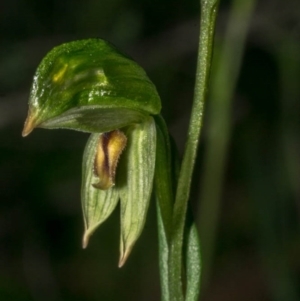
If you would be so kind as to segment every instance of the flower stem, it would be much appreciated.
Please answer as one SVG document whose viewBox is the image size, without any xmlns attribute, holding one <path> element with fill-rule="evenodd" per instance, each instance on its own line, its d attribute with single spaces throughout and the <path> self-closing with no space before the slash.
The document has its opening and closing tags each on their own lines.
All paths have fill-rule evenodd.
<svg viewBox="0 0 300 301">
<path fill-rule="evenodd" d="M 212 262 L 214 255 L 214 251 L 218 229 L 218 222 L 220 210 L 222 190 L 226 165 L 226 160 L 231 133 L 232 125 L 231 111 L 234 93 L 243 56 L 248 29 L 256 2 L 256 0 L 234 0 L 232 2 L 224 37 L 220 44 L 218 51 L 214 57 L 214 65 L 213 70 L 217 70 L 211 75 L 211 89 L 209 105 L 207 112 L 209 122 L 208 129 L 208 136 L 206 142 L 206 150 L 202 161 L 204 170 L 201 183 L 200 206 L 198 217 L 198 222 L 202 244 L 203 273 L 202 288 L 205 288 L 209 280 L 212 269 Z"/>
<path fill-rule="evenodd" d="M 191 182 L 200 136 L 203 118 L 204 105 L 206 97 L 208 85 L 212 54 L 214 30 L 219 0 L 201 0 L 201 15 L 199 43 L 194 100 L 192 110 L 186 145 L 182 164 L 179 176 L 173 213 L 170 255 L 169 259 L 170 275 L 169 285 L 171 300 L 178 301 L 184 300 L 181 275 L 182 271 L 182 251 L 184 227 L 186 217 L 187 203 L 189 198 Z"/>
</svg>

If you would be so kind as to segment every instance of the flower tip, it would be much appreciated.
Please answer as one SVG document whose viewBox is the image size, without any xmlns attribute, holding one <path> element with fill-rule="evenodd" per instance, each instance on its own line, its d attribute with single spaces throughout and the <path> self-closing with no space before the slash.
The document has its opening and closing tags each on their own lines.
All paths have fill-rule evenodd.
<svg viewBox="0 0 300 301">
<path fill-rule="evenodd" d="M 125 265 L 126 259 L 123 257 L 122 256 L 119 260 L 118 266 L 119 268 L 123 267 L 124 263 Z"/>
<path fill-rule="evenodd" d="M 121 253 L 118 265 L 119 268 L 123 267 L 127 260 L 131 252 L 132 248 L 132 246 L 131 246 L 129 247 L 125 250 L 125 251 Z"/>
<path fill-rule="evenodd" d="M 85 249 L 87 248 L 89 241 L 90 235 L 91 234 L 86 231 L 83 236 L 82 244 L 82 248 Z"/>
<path fill-rule="evenodd" d="M 37 124 L 35 119 L 31 113 L 30 110 L 26 119 L 22 133 L 22 136 L 25 137 L 29 135 L 36 126 L 36 124 Z"/>
</svg>

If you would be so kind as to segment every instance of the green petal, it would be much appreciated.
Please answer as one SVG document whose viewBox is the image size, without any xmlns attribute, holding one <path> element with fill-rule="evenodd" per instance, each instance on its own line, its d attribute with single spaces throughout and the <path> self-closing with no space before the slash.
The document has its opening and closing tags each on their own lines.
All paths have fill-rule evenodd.
<svg viewBox="0 0 300 301">
<path fill-rule="evenodd" d="M 64 127 L 83 131 L 102 132 L 120 127 L 119 119 L 121 118 L 121 126 L 140 121 L 141 116 L 152 114 L 158 114 L 161 108 L 160 99 L 155 87 L 141 67 L 132 60 L 119 52 L 110 44 L 100 39 L 87 39 L 63 44 L 50 51 L 42 61 L 35 74 L 30 96 L 28 117 L 23 132 L 23 136 L 28 135 L 35 126 L 54 128 Z M 95 121 L 95 115 L 99 119 L 103 118 L 110 119 L 110 123 L 104 127 L 105 123 Z M 93 113 L 105 109 L 114 109 L 109 112 L 110 116 Z M 116 109 L 122 109 L 119 113 Z"/>
<path fill-rule="evenodd" d="M 97 227 L 107 219 L 117 205 L 119 197 L 117 189 L 115 187 L 105 190 L 100 190 L 92 186 L 98 179 L 94 174 L 94 162 L 100 135 L 102 134 L 92 134 L 89 139 L 86 146 L 83 157 L 83 165 L 82 188 L 82 206 L 85 226 L 85 230 L 82 243 L 84 248 L 86 248 L 90 237 Z"/>
<path fill-rule="evenodd" d="M 152 190 L 155 165 L 156 149 L 156 130 L 154 121 L 151 116 L 146 122 L 130 127 L 126 133 L 127 139 L 127 146 L 120 162 L 120 168 L 117 173 L 121 176 L 117 180 L 117 184 L 120 188 L 121 210 L 121 228 L 120 251 L 120 256 L 119 267 L 123 266 L 131 251 L 136 241 L 140 235 L 144 226 L 145 222 Z"/>
<path fill-rule="evenodd" d="M 201 274 L 201 262 L 200 243 L 196 226 L 194 222 L 188 227 L 187 238 L 186 263 L 186 270 L 187 268 L 186 274 L 187 280 L 186 297 L 186 301 L 197 301 L 199 298 Z"/>
</svg>

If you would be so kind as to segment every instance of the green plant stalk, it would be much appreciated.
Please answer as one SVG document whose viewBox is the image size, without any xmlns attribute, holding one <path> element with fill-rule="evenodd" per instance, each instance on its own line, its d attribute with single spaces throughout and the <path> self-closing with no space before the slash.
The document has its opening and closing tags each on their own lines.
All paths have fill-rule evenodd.
<svg viewBox="0 0 300 301">
<path fill-rule="evenodd" d="M 194 98 L 187 140 L 181 168 L 179 175 L 174 207 L 173 209 L 172 228 L 170 247 L 169 265 L 170 273 L 169 282 L 170 300 L 175 301 L 180 301 L 184 300 L 182 281 L 182 253 L 184 226 L 186 217 L 187 205 L 189 197 L 192 176 L 196 157 L 202 124 L 204 107 L 208 85 L 212 54 L 214 30 L 219 0 L 200 0 L 201 10 L 200 33 L 195 87 Z"/>
<path fill-rule="evenodd" d="M 231 106 L 244 51 L 244 47 L 250 21 L 256 0 L 234 0 L 228 19 L 228 23 L 224 38 L 224 42 L 218 51 L 213 69 L 216 71 L 212 73 L 211 91 L 210 95 L 211 101 L 208 109 L 209 121 L 207 146 L 204 156 L 204 174 L 201 185 L 199 219 L 199 226 L 202 245 L 203 272 L 202 287 L 205 287 L 209 279 L 211 271 L 211 264 L 214 253 L 214 248 L 216 239 L 222 189 L 228 147 L 232 125 L 231 120 Z"/>
</svg>

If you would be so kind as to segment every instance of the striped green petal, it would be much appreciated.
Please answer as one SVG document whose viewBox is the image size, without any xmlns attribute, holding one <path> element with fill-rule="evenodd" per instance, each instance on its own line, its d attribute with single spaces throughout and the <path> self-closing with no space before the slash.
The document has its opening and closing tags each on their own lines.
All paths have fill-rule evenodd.
<svg viewBox="0 0 300 301">
<path fill-rule="evenodd" d="M 120 176 L 117 180 L 120 187 L 121 217 L 121 230 L 119 267 L 123 266 L 131 251 L 136 241 L 142 232 L 145 222 L 152 191 L 155 164 L 156 150 L 156 128 L 153 118 L 150 116 L 146 122 L 129 127 L 126 133 L 127 137 L 127 146 L 120 164 L 119 174 Z"/>
<path fill-rule="evenodd" d="M 94 187 L 93 184 L 98 181 L 97 177 L 94 173 L 94 163 L 100 136 L 103 134 L 91 134 L 86 146 L 83 157 L 83 161 L 82 188 L 82 205 L 85 228 L 83 239 L 83 248 L 87 247 L 89 239 L 92 234 L 110 215 L 115 208 L 118 202 L 119 196 L 117 188 L 113 186 L 109 189 L 105 190 L 101 190 Z"/>
</svg>

